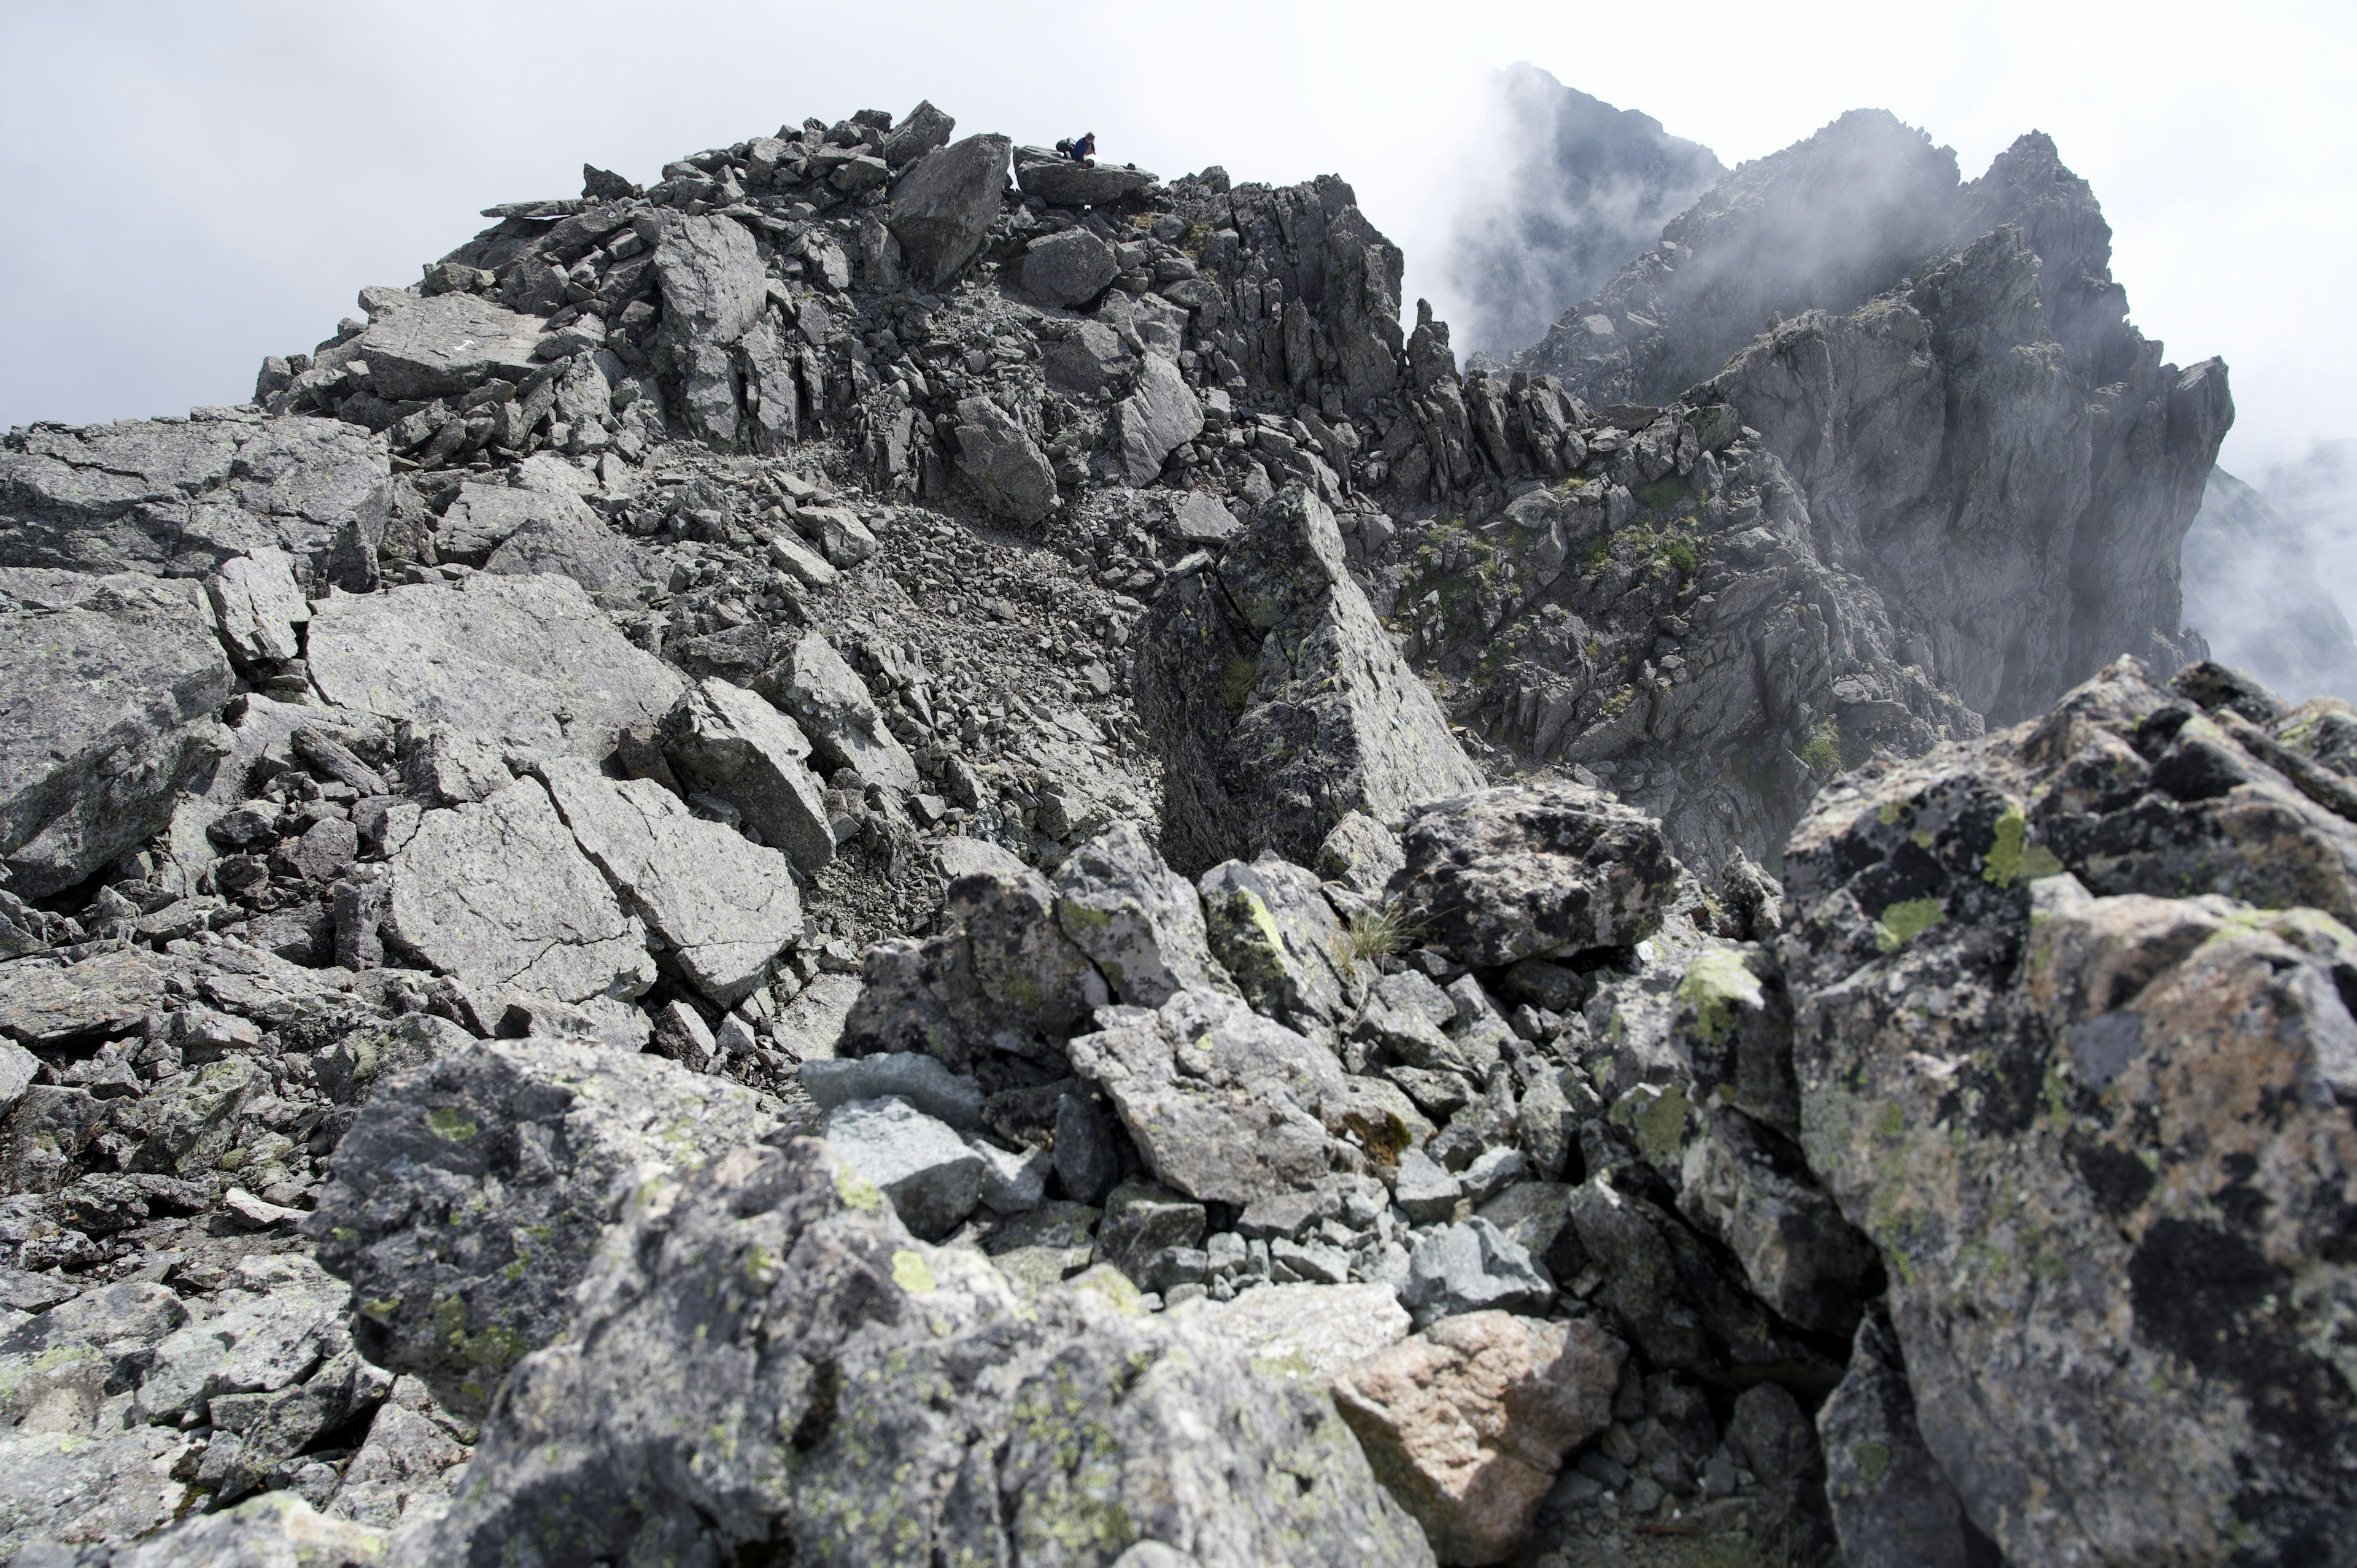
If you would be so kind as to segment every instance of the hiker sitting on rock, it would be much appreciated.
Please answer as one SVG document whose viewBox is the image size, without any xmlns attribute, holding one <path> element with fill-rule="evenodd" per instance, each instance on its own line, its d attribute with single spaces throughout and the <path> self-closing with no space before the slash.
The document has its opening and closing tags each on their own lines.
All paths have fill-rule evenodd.
<svg viewBox="0 0 2357 1568">
<path fill-rule="evenodd" d="M 1080 138 L 1060 140 L 1056 145 L 1056 151 L 1072 161 L 1085 164 L 1092 162 L 1096 143 L 1092 131 Z"/>
</svg>

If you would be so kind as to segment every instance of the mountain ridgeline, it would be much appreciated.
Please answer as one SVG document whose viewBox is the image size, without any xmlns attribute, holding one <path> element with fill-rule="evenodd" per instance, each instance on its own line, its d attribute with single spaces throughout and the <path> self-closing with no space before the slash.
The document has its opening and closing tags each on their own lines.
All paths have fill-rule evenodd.
<svg viewBox="0 0 2357 1568">
<path fill-rule="evenodd" d="M 0 438 L 0 1566 L 1052 1563 L 1122 1568 L 1301 1565 L 2349 1563 L 2356 1529 L 2357 710 L 2283 700 L 2181 628 L 2179 557 L 2233 412 L 2222 364 L 2176 368 L 2128 325 L 2094 198 L 2032 134 L 1971 184 L 1921 134 L 1870 112 L 1739 169 L 1529 71 L 1512 79 L 1544 214 L 1469 233 L 1458 258 L 1510 294 L 1481 330 L 1536 336 L 1506 364 L 1457 352 L 1340 177 L 1280 188 L 1072 160 L 918 107 L 789 124 L 630 178 L 587 167 L 580 196 L 522 201 L 303 352 L 266 357 L 249 403 Z"/>
</svg>

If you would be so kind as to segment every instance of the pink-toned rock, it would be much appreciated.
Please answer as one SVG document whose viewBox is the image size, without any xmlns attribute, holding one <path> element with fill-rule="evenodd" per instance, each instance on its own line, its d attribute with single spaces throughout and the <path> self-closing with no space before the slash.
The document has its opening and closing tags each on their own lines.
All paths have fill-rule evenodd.
<svg viewBox="0 0 2357 1568">
<path fill-rule="evenodd" d="M 1375 1473 L 1422 1526 L 1441 1563 L 1469 1565 L 1501 1563 L 1523 1542 L 1566 1455 L 1607 1425 L 1627 1348 L 1589 1323 L 1544 1322 L 1492 1310 L 1456 1316 L 1363 1361 L 1334 1380 L 1333 1396 L 1343 1418 L 1357 1434 Z"/>
</svg>

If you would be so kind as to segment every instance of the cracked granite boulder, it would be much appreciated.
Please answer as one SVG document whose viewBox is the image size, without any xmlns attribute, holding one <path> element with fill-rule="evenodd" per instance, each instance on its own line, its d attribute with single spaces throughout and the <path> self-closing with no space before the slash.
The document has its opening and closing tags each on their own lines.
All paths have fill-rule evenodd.
<svg viewBox="0 0 2357 1568">
<path fill-rule="evenodd" d="M 376 583 L 376 547 L 382 539 L 390 495 L 389 458 L 382 442 L 350 424 L 307 417 L 264 418 L 248 410 L 203 410 L 185 420 L 130 421 L 82 427 L 36 425 L 0 436 L 0 565 L 50 567 L 92 574 L 138 572 L 165 576 L 200 576 L 256 548 L 283 549 L 297 562 L 306 588 L 365 590 Z"/>
<path fill-rule="evenodd" d="M 602 1233 L 645 1182 L 668 1171 L 694 1168 L 724 1151 L 764 1135 L 777 1124 L 778 1102 L 734 1082 L 690 1071 L 662 1058 L 547 1039 L 483 1041 L 379 1086 L 339 1145 L 308 1230 L 324 1266 L 351 1283 L 360 1348 L 375 1364 L 421 1377 L 453 1411 L 481 1412 L 515 1360 L 560 1335 Z"/>
<path fill-rule="evenodd" d="M 1803 1142 L 1810 1165 L 1884 1259 L 1890 1314 L 1924 1443 L 1974 1523 L 2014 1562 L 2300 1560 L 2301 1542 L 2346 1541 L 2357 1515 L 2357 1400 L 2340 1343 L 2357 1293 L 2345 1246 L 2357 1185 L 2357 805 L 2345 775 L 2310 760 L 2315 718 L 2200 665 L 2170 690 L 2123 660 L 2043 716 L 1967 749 L 1869 768 L 1824 793 L 1785 859 L 1794 913 L 1780 945 L 1793 1002 Z"/>
<path fill-rule="evenodd" d="M 230 697 L 235 677 L 214 633 L 214 618 L 197 585 L 123 574 L 96 577 L 51 569 L 0 568 L 0 665 L 10 672 L 0 693 L 0 849 L 15 892 L 36 897 L 70 887 L 167 826 L 179 791 L 199 782 L 230 746 L 214 714 Z"/>
<path fill-rule="evenodd" d="M 1054 1561 L 1097 1565 L 1172 1560 L 1221 1568 L 1265 1564 L 1429 1564 L 1433 1555 L 1415 1525 L 1376 1482 L 1358 1444 L 1324 1397 L 1253 1371 L 1239 1348 L 1185 1320 L 1123 1316 L 1104 1294 L 1051 1286 L 1021 1309 L 1013 1290 L 977 1251 L 916 1241 L 881 1197 L 813 1140 L 739 1150 L 684 1181 L 662 1183 L 635 1207 L 585 1283 L 572 1333 L 519 1365 L 468 1468 L 468 1487 L 445 1516 L 396 1545 L 393 1562 L 477 1564 L 673 1556 L 695 1561 L 789 1554 L 795 1563 Z"/>
<path fill-rule="evenodd" d="M 525 778 L 481 802 L 425 813 L 411 842 L 393 856 L 382 931 L 390 943 L 433 970 L 480 988 L 544 993 L 565 1003 L 632 998 L 646 992 L 657 977 L 640 918 L 626 911 L 607 879 L 581 849 L 540 779 Z"/>
<path fill-rule="evenodd" d="M 562 576 L 477 575 L 457 587 L 418 584 L 365 596 L 337 596 L 316 605 L 307 646 L 312 682 L 329 703 L 362 714 L 433 725 L 498 746 L 601 758 L 611 752 L 620 729 L 659 722 L 687 684 L 679 672 L 627 641 L 576 583 Z"/>
<path fill-rule="evenodd" d="M 1000 199 L 1008 184 L 1009 139 L 985 133 L 929 151 L 897 179 L 888 223 L 907 259 L 912 274 L 926 287 L 940 288 L 949 284 L 978 252 L 999 212 Z"/>
<path fill-rule="evenodd" d="M 1310 862 L 1329 832 L 1351 811 L 1395 825 L 1417 801 L 1480 788 L 1481 779 L 1455 740 L 1437 703 L 1401 657 L 1346 567 L 1333 512 L 1318 497 L 1296 485 L 1276 499 L 1212 567 L 1172 585 L 1157 602 L 1138 635 L 1135 681 L 1140 713 L 1165 754 L 1164 849 L 1176 867 L 1189 873 L 1269 849 L 1297 864 Z"/>
</svg>

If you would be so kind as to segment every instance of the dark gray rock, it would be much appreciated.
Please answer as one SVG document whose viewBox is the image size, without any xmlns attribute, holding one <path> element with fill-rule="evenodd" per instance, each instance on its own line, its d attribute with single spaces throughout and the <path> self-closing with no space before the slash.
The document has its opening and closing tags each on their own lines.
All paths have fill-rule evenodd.
<svg viewBox="0 0 2357 1568">
<path fill-rule="evenodd" d="M 884 137 L 882 147 L 884 161 L 894 172 L 901 169 L 934 149 L 946 145 L 955 124 L 954 119 L 931 104 L 929 101 L 922 101 Z"/>
<path fill-rule="evenodd" d="M 1028 431 L 991 400 L 978 398 L 961 399 L 957 413 L 957 462 L 960 472 L 977 489 L 986 508 L 996 514 L 1027 523 L 1042 521 L 1059 501 L 1054 470 Z"/>
<path fill-rule="evenodd" d="M 902 795 L 916 793 L 921 782 L 915 763 L 885 722 L 866 687 L 822 631 L 811 630 L 796 642 L 785 660 L 765 675 L 762 684 L 778 706 L 796 721 L 822 760 L 834 768 L 851 768 L 864 786 L 880 786 Z"/>
<path fill-rule="evenodd" d="M 1347 570 L 1331 510 L 1315 496 L 1296 487 L 1278 499 L 1212 568 L 1166 589 L 1140 631 L 1135 684 L 1141 715 L 1166 752 L 1164 852 L 1184 872 L 1269 849 L 1305 863 L 1345 814 L 1355 810 L 1381 821 L 1400 821 L 1416 801 L 1480 787 L 1480 779 L 1451 736 L 1438 704 L 1403 660 Z"/>
<path fill-rule="evenodd" d="M 1347 1014 L 1361 980 L 1346 956 L 1347 935 L 1314 874 L 1270 854 L 1250 864 L 1228 861 L 1205 873 L 1199 884 L 1212 953 L 1256 1010 L 1302 1027 L 1336 1025 Z"/>
<path fill-rule="evenodd" d="M 889 227 L 900 244 L 913 275 L 928 288 L 945 287 L 976 254 L 998 213 L 1001 198 L 1007 187 L 1010 141 L 1002 135 L 978 134 L 927 152 L 895 185 Z"/>
<path fill-rule="evenodd" d="M 1110 246 L 1086 228 L 1073 228 L 1034 241 L 1026 250 L 1020 272 L 1025 290 L 1044 304 L 1061 306 L 1082 306 L 1099 295 L 1111 283 L 1119 268 Z"/>
<path fill-rule="evenodd" d="M 882 1547 L 895 1559 L 1141 1561 L 1135 1541 L 1174 1542 L 1202 1568 L 1242 1568 L 1280 1559 L 1299 1563 L 1430 1563 L 1429 1548 L 1370 1474 L 1358 1446 L 1322 1398 L 1251 1372 L 1238 1348 L 1177 1320 L 1125 1318 L 1096 1293 L 1049 1289 L 1021 1315 L 1005 1280 L 974 1251 L 925 1247 L 894 1221 L 881 1197 L 811 1141 L 737 1152 L 637 1219 L 606 1252 L 569 1341 L 527 1360 L 487 1430 L 453 1509 L 402 1548 L 396 1563 L 494 1564 L 527 1549 L 558 1561 L 634 1557 L 656 1550 L 707 1560 L 745 1551 L 790 1552 L 798 1563 L 866 1563 Z M 1291 1477 L 1279 1495 L 1264 1483 L 1275 1471 Z"/>
<path fill-rule="evenodd" d="M 845 1102 L 831 1111 L 819 1130 L 845 1165 L 886 1195 L 901 1222 L 918 1236 L 937 1241 L 951 1234 L 981 1202 L 987 1163 L 950 1125 L 925 1114 L 907 1101 L 896 1097 Z"/>
<path fill-rule="evenodd" d="M 1202 907 L 1193 887 L 1169 869 L 1136 824 L 1119 822 L 1076 848 L 1058 871 L 1055 881 L 1058 925 L 1103 977 L 1116 1002 L 1153 1009 L 1186 989 L 1227 990 L 1230 980 L 1211 953 Z"/>
<path fill-rule="evenodd" d="M 1145 170 L 1097 163 L 1085 164 L 1064 157 L 1047 148 L 1025 147 L 1017 156 L 1017 180 L 1026 196 L 1036 196 L 1052 205 L 1075 207 L 1108 205 L 1157 185 L 1157 177 Z"/>
<path fill-rule="evenodd" d="M 717 678 L 702 681 L 684 693 L 663 718 L 659 734 L 669 764 L 690 789 L 711 793 L 736 808 L 762 842 L 787 854 L 803 872 L 817 872 L 833 860 L 836 847 L 824 804 L 823 787 L 807 764 L 811 745 L 798 726 L 759 694 Z"/>
<path fill-rule="evenodd" d="M 1118 429 L 1118 455 L 1123 472 L 1134 483 L 1149 483 L 1158 477 L 1166 459 L 1175 450 L 1201 433 L 1204 422 L 1201 404 L 1172 360 L 1157 353 L 1147 353 L 1135 374 L 1134 390 L 1115 406 L 1114 414 Z"/>
<path fill-rule="evenodd" d="M 1964 1568 L 1970 1561 L 1964 1515 L 1951 1484 L 1921 1438 L 1897 1342 L 1886 1316 L 1878 1305 L 1860 1323 L 1847 1372 L 1818 1413 L 1817 1427 L 1826 1469 L 1825 1492 L 1846 1563 L 1855 1568 Z"/>
<path fill-rule="evenodd" d="M 124 574 L 96 578 L 54 570 L 0 569 L 0 662 L 12 672 L 0 693 L 0 848 L 15 891 L 34 897 L 71 886 L 162 829 L 170 818 L 176 791 L 196 781 L 230 746 L 213 714 L 229 698 L 234 676 L 213 631 L 210 610 L 195 585 Z"/>
<path fill-rule="evenodd" d="M 363 360 L 370 367 L 370 390 L 378 397 L 394 401 L 431 399 L 466 392 L 494 378 L 522 384 L 540 368 L 535 350 L 544 323 L 467 293 L 445 293 L 409 303 L 376 320 L 352 345 L 350 357 Z"/>
<path fill-rule="evenodd" d="M 974 1080 L 957 1077 L 933 1057 L 914 1051 L 804 1061 L 799 1070 L 800 1082 L 822 1110 L 831 1110 L 852 1101 L 896 1098 L 962 1132 L 974 1132 L 983 1125 L 984 1095 Z"/>
<path fill-rule="evenodd" d="M 1408 918 L 1428 943 L 1467 963 L 1488 967 L 1535 956 L 1571 957 L 1595 949 L 1630 947 L 1656 929 L 1674 897 L 1679 871 L 1655 820 L 1578 785 L 1559 783 L 1491 789 L 1433 803 L 1415 814 L 1402 836 L 1406 868 L 1393 882 Z"/>
<path fill-rule="evenodd" d="M 1411 1255 L 1409 1277 L 1399 1297 L 1420 1330 L 1443 1318 L 1465 1313 L 1492 1309 L 1543 1316 L 1555 1299 L 1555 1284 L 1524 1250 L 1484 1219 L 1477 1218 L 1454 1224 L 1417 1241 Z"/>
<path fill-rule="evenodd" d="M 495 1040 L 449 1053 L 377 1090 L 339 1146 L 309 1230 L 323 1264 L 352 1283 L 361 1347 L 377 1364 L 419 1376 L 455 1411 L 482 1411 L 516 1359 L 559 1336 L 601 1232 L 651 1176 L 700 1164 L 774 1127 L 776 1103 L 727 1080 L 693 1074 L 663 1058 L 551 1040 Z"/>
</svg>

